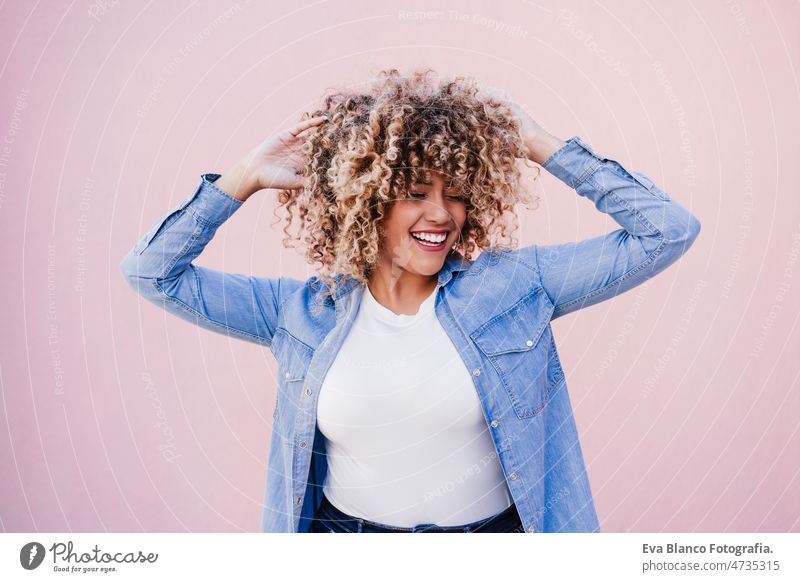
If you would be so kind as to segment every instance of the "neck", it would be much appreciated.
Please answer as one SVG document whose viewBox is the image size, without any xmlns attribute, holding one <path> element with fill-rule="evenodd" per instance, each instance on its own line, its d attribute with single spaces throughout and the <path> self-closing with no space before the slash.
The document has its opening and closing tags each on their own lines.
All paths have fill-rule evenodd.
<svg viewBox="0 0 800 582">
<path fill-rule="evenodd" d="M 402 271 L 399 276 L 395 276 L 390 272 L 384 269 L 378 269 L 368 276 L 368 285 L 370 291 L 377 301 L 397 314 L 407 314 L 412 315 L 417 313 L 421 304 L 434 290 L 438 281 L 438 274 L 430 276 L 416 274 Z"/>
</svg>

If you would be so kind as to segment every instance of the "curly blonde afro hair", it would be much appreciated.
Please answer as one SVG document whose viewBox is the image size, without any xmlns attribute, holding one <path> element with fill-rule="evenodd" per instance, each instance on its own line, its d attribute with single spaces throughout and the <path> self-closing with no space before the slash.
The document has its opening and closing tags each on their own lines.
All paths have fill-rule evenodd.
<svg viewBox="0 0 800 582">
<path fill-rule="evenodd" d="M 418 70 L 404 77 L 397 69 L 386 69 L 372 76 L 365 91 L 335 90 L 323 98 L 321 108 L 301 115 L 301 120 L 326 114 L 329 120 L 307 131 L 309 136 L 302 147 L 304 188 L 279 191 L 278 201 L 287 211 L 284 246 L 293 248 L 288 241 L 300 239 L 304 227 L 308 262 L 321 264 L 320 278 L 331 295 L 335 289 L 334 274 L 349 275 L 365 283 L 379 256 L 383 221 L 391 202 L 406 197 L 411 183 L 429 182 L 430 171 L 442 172 L 450 186 L 459 189 L 466 203 L 466 221 L 454 249 L 470 260 L 476 247 L 482 250 L 493 246 L 489 236 L 495 233 L 517 245 L 503 217 L 508 212 L 513 217 L 514 231 L 518 225 L 513 210 L 518 202 L 530 202 L 529 194 L 520 188 L 520 172 L 516 161 L 527 156 L 514 115 L 507 105 L 475 96 L 482 90 L 474 78 L 459 76 L 443 81 L 434 80 L 431 69 Z M 301 225 L 296 236 L 289 233 L 296 208 Z"/>
</svg>

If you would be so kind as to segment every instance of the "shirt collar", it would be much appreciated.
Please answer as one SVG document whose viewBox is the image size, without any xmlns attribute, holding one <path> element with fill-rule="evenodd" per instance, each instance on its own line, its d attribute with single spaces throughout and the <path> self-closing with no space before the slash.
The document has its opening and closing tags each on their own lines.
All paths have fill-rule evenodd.
<svg viewBox="0 0 800 582">
<path fill-rule="evenodd" d="M 438 286 L 444 286 L 449 282 L 455 272 L 468 269 L 472 262 L 455 250 L 451 250 L 438 274 Z M 336 289 L 332 296 L 335 302 L 348 294 L 359 283 L 357 279 L 348 275 L 338 274 L 333 277 L 336 282 Z"/>
</svg>

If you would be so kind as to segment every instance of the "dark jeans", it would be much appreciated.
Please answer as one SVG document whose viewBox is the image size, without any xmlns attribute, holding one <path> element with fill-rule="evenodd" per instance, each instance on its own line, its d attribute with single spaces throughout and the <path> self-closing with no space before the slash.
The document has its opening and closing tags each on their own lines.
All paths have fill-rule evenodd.
<svg viewBox="0 0 800 582">
<path fill-rule="evenodd" d="M 310 532 L 315 533 L 325 532 L 332 533 L 471 533 L 495 533 L 499 532 L 512 533 L 523 533 L 523 527 L 514 503 L 510 507 L 495 515 L 472 523 L 459 526 L 437 526 L 433 524 L 419 524 L 411 528 L 387 525 L 352 516 L 342 512 L 331 504 L 324 495 L 320 508 L 312 521 Z"/>
</svg>

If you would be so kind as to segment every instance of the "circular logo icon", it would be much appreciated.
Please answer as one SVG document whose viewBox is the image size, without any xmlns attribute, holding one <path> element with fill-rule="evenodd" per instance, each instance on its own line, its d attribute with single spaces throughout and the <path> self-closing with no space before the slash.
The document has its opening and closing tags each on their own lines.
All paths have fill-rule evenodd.
<svg viewBox="0 0 800 582">
<path fill-rule="evenodd" d="M 23 568 L 27 570 L 32 570 L 38 567 L 43 561 L 45 557 L 45 549 L 43 545 L 37 542 L 29 542 L 23 546 L 20 552 L 20 562 Z"/>
</svg>

